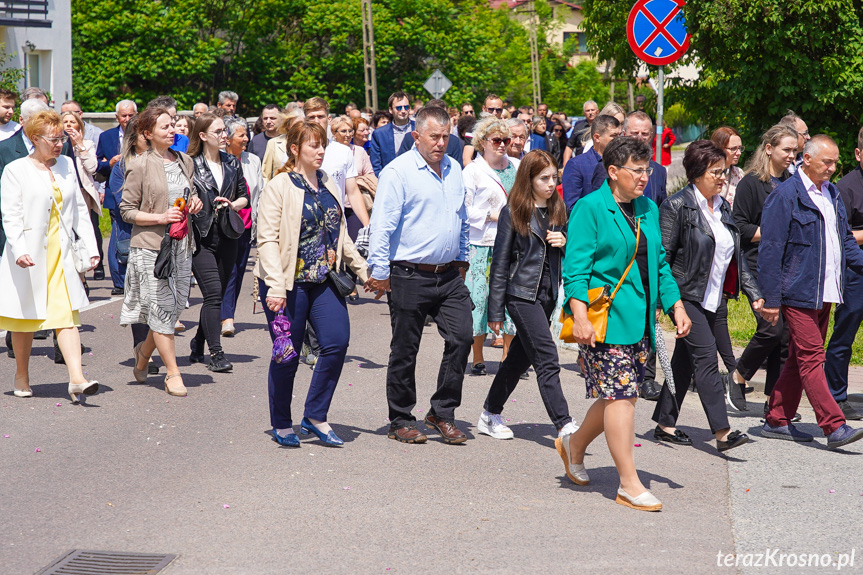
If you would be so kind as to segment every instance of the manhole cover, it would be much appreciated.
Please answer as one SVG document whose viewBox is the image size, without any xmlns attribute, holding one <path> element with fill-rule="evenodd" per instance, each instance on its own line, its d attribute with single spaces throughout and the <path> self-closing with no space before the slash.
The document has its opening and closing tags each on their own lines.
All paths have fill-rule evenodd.
<svg viewBox="0 0 863 575">
<path fill-rule="evenodd" d="M 167 566 L 177 556 L 166 554 L 150 554 L 103 551 L 71 550 L 36 575 L 154 575 Z"/>
</svg>

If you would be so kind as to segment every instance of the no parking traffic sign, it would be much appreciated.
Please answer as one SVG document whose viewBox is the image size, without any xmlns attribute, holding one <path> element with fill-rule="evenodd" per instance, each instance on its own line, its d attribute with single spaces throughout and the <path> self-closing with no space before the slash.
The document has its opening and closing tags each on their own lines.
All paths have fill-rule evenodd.
<svg viewBox="0 0 863 575">
<path fill-rule="evenodd" d="M 685 0 L 637 0 L 629 15 L 627 23 L 627 35 L 629 44 L 637 57 L 649 64 L 663 66 L 678 60 L 688 49 L 690 40 L 681 8 L 685 4 Z"/>
</svg>

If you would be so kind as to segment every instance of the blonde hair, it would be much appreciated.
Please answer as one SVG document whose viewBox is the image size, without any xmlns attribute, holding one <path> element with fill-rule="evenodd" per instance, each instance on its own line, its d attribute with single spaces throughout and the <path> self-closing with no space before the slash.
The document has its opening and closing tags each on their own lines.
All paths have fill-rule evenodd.
<svg viewBox="0 0 863 575">
<path fill-rule="evenodd" d="M 484 146 L 489 136 L 498 132 L 504 138 L 511 136 L 511 132 L 506 120 L 493 115 L 489 115 L 481 119 L 474 125 L 473 131 L 473 137 L 471 141 L 476 150 L 480 153 L 484 150 Z"/>
<path fill-rule="evenodd" d="M 49 131 L 57 131 L 62 132 L 62 123 L 61 116 L 55 111 L 50 109 L 38 112 L 28 118 L 24 128 L 24 133 L 31 142 L 38 136 L 43 135 Z"/>
</svg>

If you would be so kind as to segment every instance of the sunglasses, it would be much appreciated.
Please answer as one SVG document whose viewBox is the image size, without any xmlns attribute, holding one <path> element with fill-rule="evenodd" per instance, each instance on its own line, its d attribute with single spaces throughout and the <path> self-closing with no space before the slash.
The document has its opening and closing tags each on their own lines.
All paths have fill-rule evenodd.
<svg viewBox="0 0 863 575">
<path fill-rule="evenodd" d="M 408 105 L 402 105 L 398 106 L 393 106 L 394 109 L 400 111 L 406 111 L 410 109 L 410 106 Z"/>
<path fill-rule="evenodd" d="M 507 146 L 511 144 L 511 138 L 502 138 L 496 137 L 498 138 L 492 138 L 488 141 L 495 147 L 497 147 L 503 144 Z"/>
</svg>

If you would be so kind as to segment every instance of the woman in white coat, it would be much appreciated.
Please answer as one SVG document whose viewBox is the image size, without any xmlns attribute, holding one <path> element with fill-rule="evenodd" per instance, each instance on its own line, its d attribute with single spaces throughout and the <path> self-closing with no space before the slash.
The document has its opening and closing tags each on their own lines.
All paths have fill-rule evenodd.
<svg viewBox="0 0 863 575">
<path fill-rule="evenodd" d="M 506 151 L 512 135 L 505 121 L 491 115 L 477 122 L 473 130 L 473 144 L 480 153 L 462 172 L 465 189 L 465 201 L 470 228 L 469 235 L 469 259 L 470 267 L 465 278 L 474 306 L 472 314 L 473 332 L 474 337 L 472 375 L 486 375 L 483 352 L 484 342 L 489 332 L 488 323 L 489 276 L 499 214 L 507 202 L 508 193 L 514 183 L 519 161 L 508 156 Z M 509 344 L 515 335 L 515 327 L 507 315 L 502 331 L 503 337 L 503 356 L 505 359 Z"/>
<path fill-rule="evenodd" d="M 50 109 L 38 113 L 28 120 L 24 133 L 34 145 L 32 154 L 6 165 L 1 181 L 0 209 L 7 238 L 0 268 L 0 329 L 11 332 L 16 358 L 16 371 L 13 388 L 16 397 L 31 397 L 29 361 L 34 331 L 53 328 L 69 372 L 68 391 L 73 402 L 78 403 L 81 394 L 92 395 L 98 391 L 98 382 L 87 380 L 82 372 L 80 338 L 77 327 L 80 323 L 79 311 L 89 303 L 72 255 L 70 234 L 77 234 L 84 244 L 90 269 L 99 264 L 98 251 L 86 203 L 80 191 L 72 159 L 60 155 L 65 137 L 60 116 Z"/>
</svg>

